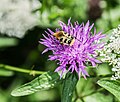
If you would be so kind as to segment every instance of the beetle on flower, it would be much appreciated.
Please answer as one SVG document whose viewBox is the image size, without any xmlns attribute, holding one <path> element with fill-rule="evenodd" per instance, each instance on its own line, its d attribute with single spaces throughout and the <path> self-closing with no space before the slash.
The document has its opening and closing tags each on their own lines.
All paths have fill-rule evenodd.
<svg viewBox="0 0 120 102">
<path fill-rule="evenodd" d="M 88 77 L 89 75 L 85 69 L 86 67 L 86 62 L 90 62 L 94 68 L 96 65 L 96 63 L 101 63 L 101 61 L 97 60 L 97 55 L 96 51 L 103 48 L 104 44 L 100 43 L 99 44 L 100 40 L 101 39 L 105 36 L 101 33 L 103 32 L 96 33 L 96 29 L 94 29 L 94 33 L 92 35 L 91 30 L 92 29 L 94 24 L 93 24 L 90 26 L 89 20 L 84 26 L 84 23 L 80 24 L 77 22 L 75 22 L 73 26 L 71 22 L 70 23 L 70 18 L 67 25 L 61 21 L 59 23 L 60 27 L 61 25 L 61 29 L 60 31 L 58 27 L 54 33 L 52 30 L 48 29 L 49 30 L 44 32 L 46 32 L 46 35 L 44 34 L 43 33 L 44 39 L 40 39 L 40 43 L 46 46 L 47 48 L 42 52 L 44 53 L 50 50 L 51 52 L 52 50 L 53 54 L 49 56 L 49 60 L 55 60 L 59 61 L 58 65 L 60 65 L 56 68 L 55 72 L 60 72 L 61 70 L 61 76 L 60 74 L 61 78 L 63 74 L 64 73 L 69 71 L 73 73 L 73 72 L 77 72 L 79 77 L 82 75 L 85 79 L 87 75 Z M 75 38 L 74 44 L 71 46 L 65 44 L 61 44 L 59 40 L 54 37 L 53 34 L 56 32 L 58 32 L 61 31 L 65 32 L 71 36 Z"/>
</svg>

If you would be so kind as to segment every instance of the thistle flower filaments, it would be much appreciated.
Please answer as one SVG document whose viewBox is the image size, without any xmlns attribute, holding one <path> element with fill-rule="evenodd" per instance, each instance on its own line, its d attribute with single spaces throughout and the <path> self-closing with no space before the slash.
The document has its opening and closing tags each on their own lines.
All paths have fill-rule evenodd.
<svg viewBox="0 0 120 102">
<path fill-rule="evenodd" d="M 114 74 L 111 79 L 113 80 L 120 79 L 120 25 L 117 27 L 119 28 L 113 29 L 113 31 L 110 38 L 109 39 L 109 43 L 106 44 L 102 50 L 101 52 L 100 50 L 100 56 L 104 56 L 104 58 L 100 59 L 104 62 L 107 62 L 111 65 L 113 66 L 112 70 L 114 73 Z"/>
<path fill-rule="evenodd" d="M 96 51 L 102 48 L 103 46 L 103 44 L 100 44 L 99 41 L 101 39 L 105 36 L 100 32 L 96 34 L 96 30 L 94 30 L 94 32 L 93 36 L 91 32 L 90 32 L 93 26 L 93 23 L 90 27 L 89 21 L 88 21 L 85 26 L 84 23 L 80 25 L 80 24 L 77 23 L 79 22 L 75 22 L 73 26 L 71 23 L 69 18 L 67 26 L 65 23 L 64 23 L 60 21 L 59 23 L 61 27 L 61 31 L 64 31 L 65 33 L 69 34 L 75 38 L 75 41 L 73 45 L 71 46 L 65 44 L 61 44 L 59 40 L 58 40 L 52 35 L 56 32 L 60 31 L 59 29 L 55 29 L 57 30 L 54 32 L 49 29 L 48 28 L 48 32 L 46 32 L 46 35 L 44 34 L 43 33 L 44 39 L 39 40 L 41 41 L 39 42 L 47 47 L 43 52 L 44 53 L 48 51 L 49 50 L 53 52 L 53 53 L 54 54 L 49 56 L 49 60 L 55 60 L 59 61 L 58 65 L 60 65 L 56 68 L 55 72 L 57 72 L 61 71 L 61 77 L 67 70 L 67 72 L 69 71 L 74 72 L 74 71 L 78 73 L 78 74 L 80 78 L 81 74 L 86 78 L 86 76 L 90 76 L 89 75 L 85 69 L 86 67 L 85 63 L 88 62 L 89 62 L 93 65 L 91 66 L 96 66 L 96 63 L 100 63 L 100 61 L 96 59 L 97 57 Z"/>
</svg>

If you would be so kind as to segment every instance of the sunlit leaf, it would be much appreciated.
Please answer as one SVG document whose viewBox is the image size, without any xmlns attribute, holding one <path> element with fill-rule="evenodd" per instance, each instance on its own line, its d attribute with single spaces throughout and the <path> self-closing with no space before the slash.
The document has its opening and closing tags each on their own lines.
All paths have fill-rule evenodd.
<svg viewBox="0 0 120 102">
<path fill-rule="evenodd" d="M 97 82 L 98 84 L 99 85 L 107 90 L 117 97 L 119 100 L 120 102 L 120 82 L 118 81 L 110 80 L 106 79 L 102 79 Z"/>
<path fill-rule="evenodd" d="M 110 66 L 106 63 L 101 63 L 103 64 L 98 65 L 98 67 L 96 71 L 97 73 L 97 75 L 104 75 L 111 74 L 111 70 Z"/>
<path fill-rule="evenodd" d="M 52 88 L 59 84 L 61 84 L 59 83 L 63 80 L 61 79 L 60 81 L 60 75 L 59 77 L 58 73 L 52 72 L 48 72 L 46 73 L 41 75 L 30 82 L 23 85 L 12 91 L 11 95 L 14 96 L 21 96 L 28 95 L 34 93 L 38 91 L 45 90 Z"/>
<path fill-rule="evenodd" d="M 87 102 L 113 102 L 113 100 L 112 95 L 105 95 L 101 93 L 97 93 L 99 92 L 96 93 L 91 95 L 84 98 L 84 101 Z"/>
<path fill-rule="evenodd" d="M 94 80 L 90 78 L 86 80 L 83 78 L 81 78 L 78 82 L 76 86 L 77 90 L 77 93 L 80 95 L 85 95 L 90 93 L 94 91 L 95 91 L 95 84 Z"/>
</svg>

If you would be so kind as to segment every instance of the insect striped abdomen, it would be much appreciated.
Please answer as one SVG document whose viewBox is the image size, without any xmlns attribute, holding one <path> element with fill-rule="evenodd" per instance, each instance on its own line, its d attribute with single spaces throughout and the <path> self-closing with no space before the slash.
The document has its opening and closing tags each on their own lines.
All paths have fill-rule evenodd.
<svg viewBox="0 0 120 102">
<path fill-rule="evenodd" d="M 75 38 L 70 35 L 66 33 L 63 32 L 65 31 L 61 31 L 54 33 L 53 36 L 60 41 L 61 44 L 68 45 L 72 46 L 74 44 L 75 40 Z"/>
</svg>

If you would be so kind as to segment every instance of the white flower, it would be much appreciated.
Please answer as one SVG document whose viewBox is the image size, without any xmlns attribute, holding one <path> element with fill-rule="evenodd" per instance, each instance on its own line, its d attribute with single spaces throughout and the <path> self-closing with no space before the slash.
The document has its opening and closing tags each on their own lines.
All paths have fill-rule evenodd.
<svg viewBox="0 0 120 102">
<path fill-rule="evenodd" d="M 120 79 L 120 57 L 119 59 L 120 55 L 120 26 L 119 24 L 118 28 L 113 29 L 113 31 L 110 38 L 109 37 L 109 42 L 108 40 L 109 44 L 108 42 L 101 51 L 98 52 L 100 52 L 100 56 L 102 56 L 101 60 L 104 62 L 108 62 L 110 66 L 111 64 L 113 66 L 112 70 L 114 73 L 114 74 L 111 79 L 113 80 Z"/>
<path fill-rule="evenodd" d="M 35 13 L 33 13 L 33 9 L 34 10 L 40 7 L 41 6 L 39 0 L 0 0 L 0 32 L 3 34 L 7 34 L 8 36 L 12 36 L 19 37 L 19 38 L 23 37 L 26 31 L 32 28 L 37 25 L 38 19 L 39 19 L 39 15 Z"/>
</svg>

